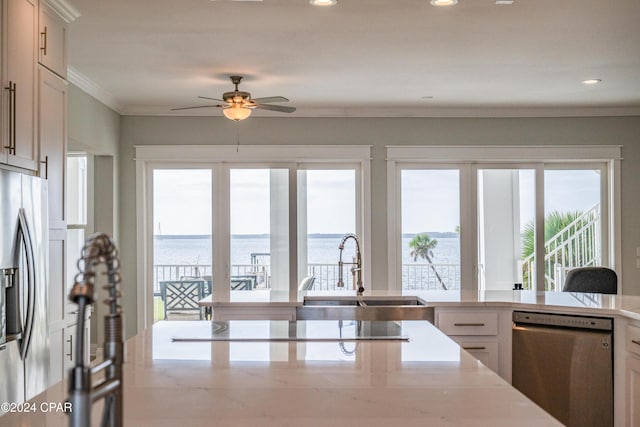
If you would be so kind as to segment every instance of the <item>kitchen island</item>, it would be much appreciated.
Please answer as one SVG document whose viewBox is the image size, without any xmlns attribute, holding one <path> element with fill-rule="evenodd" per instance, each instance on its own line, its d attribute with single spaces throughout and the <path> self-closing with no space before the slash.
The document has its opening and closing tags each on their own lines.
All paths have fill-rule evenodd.
<svg viewBox="0 0 640 427">
<path fill-rule="evenodd" d="M 382 322 L 375 325 L 350 321 L 297 321 L 164 322 L 157 324 L 128 341 L 124 377 L 125 425 L 132 426 L 358 426 L 452 426 L 556 426 L 560 424 L 461 348 L 427 321 Z M 67 422 L 65 414 L 38 410 L 29 414 L 9 414 L 0 418 L 2 426 L 64 426 Z M 60 402 L 66 393 L 59 383 L 39 397 L 37 402 Z M 186 342 L 174 342 L 172 338 L 190 339 Z M 213 337 L 221 341 L 207 341 Z"/>
</svg>

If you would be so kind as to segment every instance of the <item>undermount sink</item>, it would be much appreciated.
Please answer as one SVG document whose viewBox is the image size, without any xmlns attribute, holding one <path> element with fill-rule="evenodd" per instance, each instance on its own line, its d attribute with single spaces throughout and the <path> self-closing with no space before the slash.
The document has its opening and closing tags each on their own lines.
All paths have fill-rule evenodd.
<svg viewBox="0 0 640 427">
<path fill-rule="evenodd" d="M 363 296 L 306 296 L 302 306 L 296 309 L 297 320 L 427 320 L 433 323 L 434 317 L 434 307 L 428 307 L 423 301 L 416 297 L 407 296 L 389 297 Z"/>
</svg>

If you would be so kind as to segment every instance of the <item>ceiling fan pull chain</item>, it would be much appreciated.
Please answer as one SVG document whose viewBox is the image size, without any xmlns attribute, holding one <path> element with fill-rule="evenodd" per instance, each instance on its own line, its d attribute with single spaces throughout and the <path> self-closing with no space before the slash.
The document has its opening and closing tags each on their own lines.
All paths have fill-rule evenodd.
<svg viewBox="0 0 640 427">
<path fill-rule="evenodd" d="M 237 143 L 236 152 L 239 152 L 239 147 L 240 143 L 239 136 L 239 121 L 237 121 L 235 122 L 236 126 L 236 137 Z"/>
</svg>

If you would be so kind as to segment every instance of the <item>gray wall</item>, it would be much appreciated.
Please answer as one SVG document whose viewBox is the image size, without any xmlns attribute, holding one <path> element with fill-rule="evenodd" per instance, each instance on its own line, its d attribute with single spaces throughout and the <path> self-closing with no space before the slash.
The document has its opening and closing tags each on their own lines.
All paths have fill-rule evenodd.
<svg viewBox="0 0 640 427">
<path fill-rule="evenodd" d="M 120 128 L 121 118 L 119 114 L 75 86 L 70 84 L 68 88 L 68 150 L 87 153 L 90 170 L 89 182 L 94 184 L 91 192 L 95 197 L 88 200 L 88 215 L 87 232 L 100 231 L 110 234 L 118 241 L 118 201 L 117 197 L 118 181 L 117 165 L 120 142 Z M 91 327 L 91 343 L 103 342 L 103 317 L 104 305 L 100 303 L 96 306 Z M 73 253 L 69 250 L 68 257 L 72 260 L 78 257 L 80 253 Z M 135 325 L 135 306 L 132 312 L 134 316 L 127 322 Z M 105 296 L 99 295 L 98 301 L 102 301 Z"/>
<path fill-rule="evenodd" d="M 640 117 L 554 118 L 492 118 L 488 119 L 466 118 L 435 119 L 427 118 L 253 118 L 239 124 L 240 143 L 260 145 L 279 144 L 360 144 L 373 145 L 372 176 L 372 239 L 372 274 L 375 288 L 383 287 L 387 276 L 387 252 L 386 213 L 387 205 L 385 145 L 537 145 L 608 144 L 623 145 L 622 180 L 622 255 L 624 292 L 628 294 L 640 294 L 640 274 L 636 267 L 635 248 L 640 245 L 640 200 L 638 193 L 640 182 Z M 120 187 L 120 236 L 124 276 L 130 281 L 136 277 L 135 257 L 136 253 L 135 176 L 134 145 L 197 144 L 236 144 L 236 124 L 224 118 L 198 117 L 150 117 L 124 116 L 122 120 L 122 129 L 120 153 L 120 180 L 127 184 Z M 126 299 L 136 299 L 136 294 L 131 288 Z M 130 317 L 136 304 L 128 303 Z"/>
</svg>

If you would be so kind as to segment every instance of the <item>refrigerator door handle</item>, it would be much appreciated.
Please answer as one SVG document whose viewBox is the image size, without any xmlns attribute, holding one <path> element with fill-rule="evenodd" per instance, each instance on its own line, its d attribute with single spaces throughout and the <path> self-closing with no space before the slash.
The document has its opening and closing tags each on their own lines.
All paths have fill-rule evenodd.
<svg viewBox="0 0 640 427">
<path fill-rule="evenodd" d="M 25 211 L 22 207 L 19 211 L 19 216 L 18 233 L 20 237 L 17 244 L 23 243 L 26 250 L 25 257 L 27 268 L 27 285 L 26 289 L 27 293 L 27 298 L 26 319 L 23 330 L 23 334 L 20 349 L 21 358 L 24 360 L 26 357 L 30 347 L 32 333 L 34 320 L 34 313 L 36 304 L 35 279 L 35 259 L 33 243 L 28 225 L 28 221 L 26 217 Z M 18 257 L 19 251 L 16 251 Z"/>
</svg>

